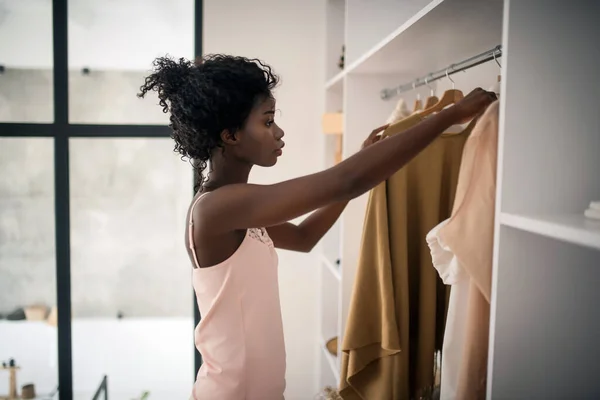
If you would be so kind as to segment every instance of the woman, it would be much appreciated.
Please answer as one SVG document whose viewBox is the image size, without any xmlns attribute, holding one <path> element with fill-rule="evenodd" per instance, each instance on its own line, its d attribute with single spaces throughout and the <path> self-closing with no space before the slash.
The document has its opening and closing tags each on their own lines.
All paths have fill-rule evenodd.
<svg viewBox="0 0 600 400">
<path fill-rule="evenodd" d="M 285 352 L 278 289 L 276 248 L 309 252 L 337 220 L 349 200 L 366 192 L 396 172 L 450 126 L 480 113 L 495 99 L 495 95 L 478 88 L 455 105 L 432 116 L 413 128 L 378 143 L 379 134 L 385 127 L 378 128 L 369 135 L 361 151 L 335 166 L 321 172 L 270 185 L 248 184 L 248 177 L 252 166 L 274 166 L 282 153 L 284 132 L 275 122 L 275 101 L 272 92 L 278 81 L 270 67 L 260 61 L 224 55 L 211 55 L 195 63 L 182 59 L 159 58 L 155 60 L 153 73 L 146 78 L 140 97 L 153 90 L 157 91 L 163 111 L 169 113 L 175 150 L 192 161 L 198 178 L 197 193 L 190 206 L 186 242 L 193 267 L 193 284 L 203 319 L 196 329 L 196 344 L 204 359 L 193 390 L 193 399 L 238 399 L 259 400 L 282 399 L 285 387 Z M 298 226 L 287 221 L 316 210 Z M 207 180 L 201 178 L 209 160 L 211 167 Z"/>
</svg>

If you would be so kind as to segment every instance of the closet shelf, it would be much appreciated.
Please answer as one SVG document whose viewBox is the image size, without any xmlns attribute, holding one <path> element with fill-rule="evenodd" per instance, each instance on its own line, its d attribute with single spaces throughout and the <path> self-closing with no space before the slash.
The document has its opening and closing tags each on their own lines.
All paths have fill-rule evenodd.
<svg viewBox="0 0 600 400">
<path fill-rule="evenodd" d="M 338 358 L 334 356 L 327 350 L 326 342 L 327 341 L 322 339 L 321 342 L 321 349 L 325 358 L 326 358 L 333 374 L 337 382 L 339 382 L 340 378 L 340 374 L 339 367 Z"/>
<path fill-rule="evenodd" d="M 563 241 L 600 250 L 600 221 L 594 221 L 585 218 L 582 211 L 582 215 L 521 215 L 506 213 L 501 213 L 500 218 L 500 222 L 502 225 Z"/>
<path fill-rule="evenodd" d="M 466 58 L 495 46 L 501 41 L 503 0 L 433 0 L 426 6 L 388 36 L 367 51 L 327 84 L 327 88 L 348 73 L 357 73 L 400 74 L 412 77 L 427 71 L 441 69 L 454 62 Z"/>
<path fill-rule="evenodd" d="M 330 271 L 332 275 L 336 280 L 337 282 L 341 282 L 341 277 L 340 268 L 330 261 L 325 255 L 321 255 L 322 265 Z"/>
<path fill-rule="evenodd" d="M 343 89 L 343 79 L 345 75 L 345 70 L 343 70 L 337 74 L 326 82 L 325 85 L 325 90 L 327 91 L 331 91 L 337 93 L 342 93 Z"/>
</svg>

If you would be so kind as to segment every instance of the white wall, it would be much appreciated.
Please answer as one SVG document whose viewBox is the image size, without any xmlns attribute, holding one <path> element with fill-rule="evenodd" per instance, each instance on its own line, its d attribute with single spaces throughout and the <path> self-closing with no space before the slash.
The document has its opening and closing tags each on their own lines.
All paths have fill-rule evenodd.
<svg viewBox="0 0 600 400">
<path fill-rule="evenodd" d="M 306 0 L 302 2 L 283 2 L 275 0 L 240 1 L 230 0 L 205 0 L 204 17 L 204 48 L 206 53 L 225 53 L 260 58 L 271 65 L 281 77 L 281 85 L 276 92 L 277 108 L 282 111 L 276 119 L 286 133 L 284 155 L 275 167 L 268 169 L 256 169 L 251 176 L 254 182 L 275 182 L 318 171 L 320 166 L 320 111 L 322 107 L 322 90 L 324 79 L 324 22 L 325 2 L 321 0 Z M 318 267 L 316 255 L 305 255 L 280 251 L 280 288 L 288 357 L 287 390 L 286 399 L 301 400 L 314 398 L 316 391 L 318 344 L 317 340 L 318 324 L 317 298 L 318 294 Z"/>
</svg>

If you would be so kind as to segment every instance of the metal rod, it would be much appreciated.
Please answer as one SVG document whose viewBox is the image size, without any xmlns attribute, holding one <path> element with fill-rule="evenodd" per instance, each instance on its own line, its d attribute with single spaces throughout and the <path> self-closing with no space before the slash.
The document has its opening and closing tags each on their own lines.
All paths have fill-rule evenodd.
<svg viewBox="0 0 600 400">
<path fill-rule="evenodd" d="M 492 60 L 496 60 L 502 56 L 502 46 L 498 45 L 492 49 L 457 63 L 451 65 L 444 69 L 430 73 L 425 76 L 416 79 L 408 83 L 393 88 L 383 89 L 381 92 L 381 97 L 383 100 L 387 100 L 401 93 L 409 91 L 421 86 L 427 85 L 434 81 L 444 78 L 446 78 L 450 75 L 466 70 Z"/>
</svg>

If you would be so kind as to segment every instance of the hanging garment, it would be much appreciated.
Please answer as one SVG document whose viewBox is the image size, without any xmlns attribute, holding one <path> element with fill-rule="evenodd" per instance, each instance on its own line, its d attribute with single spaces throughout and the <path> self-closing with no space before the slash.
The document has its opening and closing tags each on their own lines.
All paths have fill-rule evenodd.
<svg viewBox="0 0 600 400">
<path fill-rule="evenodd" d="M 442 355 L 441 400 L 458 400 L 485 399 L 488 343 L 494 218 L 495 200 L 499 102 L 490 105 L 475 127 L 465 146 L 460 171 L 456 198 L 451 218 L 435 227 L 427 236 L 427 242 L 430 247 L 433 263 L 444 283 L 452 287 L 446 325 Z"/>
<path fill-rule="evenodd" d="M 440 400 L 456 399 L 459 367 L 464 346 L 465 308 L 468 301 L 469 280 L 463 269 L 459 267 L 456 259 L 448 247 L 440 240 L 438 235 L 441 228 L 447 224 L 448 220 L 441 223 L 429 232 L 426 238 L 427 242 L 430 247 L 433 264 L 444 284 L 452 287 L 448 306 L 442 354 Z"/>
<path fill-rule="evenodd" d="M 460 134 L 443 134 L 408 164 L 371 191 L 367 207 L 361 249 L 342 350 L 342 364 L 340 394 L 345 399 L 407 400 L 417 398 L 433 386 L 435 349 L 441 350 L 448 291 L 433 268 L 425 236 L 436 225 L 450 216 L 464 143 L 473 124 L 471 124 Z M 389 127 L 385 134 L 394 134 L 410 128 L 422 120 L 421 114 L 415 114 Z"/>
<path fill-rule="evenodd" d="M 397 103 L 395 108 L 388 118 L 385 124 L 392 124 L 400 121 L 404 119 L 409 116 L 410 116 L 411 112 L 408 107 L 404 99 L 399 99 L 398 103 Z"/>
</svg>

